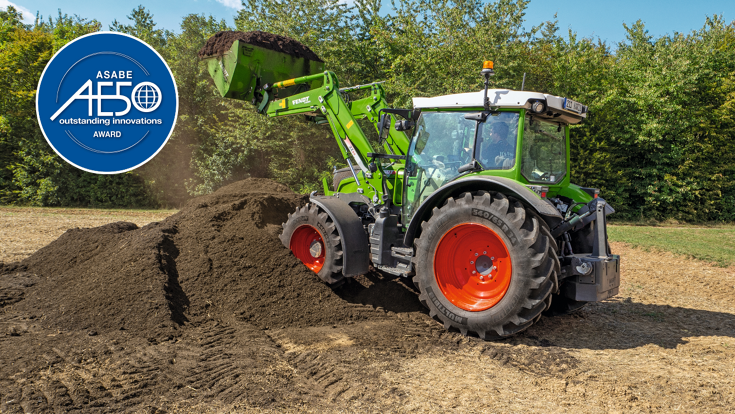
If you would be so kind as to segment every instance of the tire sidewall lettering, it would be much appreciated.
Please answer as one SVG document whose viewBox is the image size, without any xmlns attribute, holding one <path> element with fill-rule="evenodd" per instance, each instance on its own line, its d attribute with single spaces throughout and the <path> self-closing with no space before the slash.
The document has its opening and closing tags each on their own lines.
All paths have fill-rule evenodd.
<svg viewBox="0 0 735 414">
<path fill-rule="evenodd" d="M 324 227 L 321 223 L 317 221 L 316 224 L 315 222 L 317 228 L 321 234 L 322 238 L 324 241 L 325 244 L 327 240 L 325 236 L 327 233 L 326 229 Z"/>
<path fill-rule="evenodd" d="M 468 320 L 466 317 L 462 317 L 455 314 L 446 308 L 438 298 L 434 292 L 432 286 L 427 286 L 427 295 L 438 311 L 445 315 L 448 318 L 453 321 L 466 326 Z"/>
<path fill-rule="evenodd" d="M 519 243 L 518 238 L 509 226 L 494 214 L 486 210 L 481 209 L 472 207 L 471 212 L 472 216 L 479 217 L 489 221 L 497 226 L 506 235 L 512 246 L 515 246 Z"/>
</svg>

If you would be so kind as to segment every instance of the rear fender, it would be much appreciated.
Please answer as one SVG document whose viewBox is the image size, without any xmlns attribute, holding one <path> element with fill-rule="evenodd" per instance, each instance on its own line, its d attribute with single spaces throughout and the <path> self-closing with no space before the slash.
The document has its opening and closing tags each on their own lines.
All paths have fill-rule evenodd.
<svg viewBox="0 0 735 414">
<path fill-rule="evenodd" d="M 561 222 L 563 218 L 556 208 L 548 200 L 540 198 L 526 186 L 518 182 L 504 177 L 484 176 L 474 176 L 452 182 L 440 188 L 427 198 L 416 211 L 407 228 L 404 238 L 404 246 L 413 246 L 413 240 L 420 235 L 421 223 L 428 220 L 434 207 L 440 207 L 448 197 L 456 197 L 465 192 L 481 190 L 499 192 L 515 198 L 527 208 L 531 209 L 541 216 L 551 229 L 555 227 Z"/>
<path fill-rule="evenodd" d="M 367 273 L 369 266 L 370 252 L 368 244 L 368 237 L 363 227 L 362 222 L 353 209 L 349 206 L 348 201 L 343 200 L 336 196 L 311 196 L 310 201 L 326 211 L 334 223 L 341 239 L 343 251 L 343 270 L 342 272 L 345 277 L 351 277 Z"/>
</svg>

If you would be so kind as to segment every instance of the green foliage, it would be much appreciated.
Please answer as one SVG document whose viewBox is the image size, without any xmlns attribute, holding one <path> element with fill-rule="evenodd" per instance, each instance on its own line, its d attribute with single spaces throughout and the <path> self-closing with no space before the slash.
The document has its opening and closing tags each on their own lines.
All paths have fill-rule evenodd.
<svg viewBox="0 0 735 414">
<path fill-rule="evenodd" d="M 720 18 L 709 19 L 702 29 L 687 35 L 676 34 L 655 40 L 649 36 L 640 21 L 628 28 L 628 41 L 620 44 L 609 76 L 611 80 L 602 94 L 605 100 L 596 111 L 599 115 L 589 125 L 597 137 L 605 140 L 615 158 L 610 162 L 614 167 L 613 174 L 606 175 L 623 195 L 619 208 L 624 218 L 674 219 L 688 221 L 734 220 L 733 199 L 735 192 L 733 180 L 734 125 L 728 115 L 728 97 L 732 92 L 732 74 L 735 69 L 735 50 L 731 47 L 734 37 L 733 25 L 725 25 Z"/>
<path fill-rule="evenodd" d="M 391 0 L 387 13 L 380 13 L 381 0 L 344 2 L 337 0 L 245 0 L 235 19 L 236 30 L 261 30 L 293 37 L 311 47 L 336 74 L 344 86 L 383 80 L 393 106 L 410 108 L 411 98 L 481 90 L 480 62 L 494 59 L 496 71 L 490 87 L 519 89 L 526 74 L 525 89 L 569 97 L 590 106 L 589 120 L 572 129 L 572 182 L 601 189 L 603 196 L 617 208 L 616 217 L 629 220 L 735 221 L 735 25 L 717 16 L 708 19 L 700 30 L 652 38 L 640 21 L 626 27 L 627 38 L 615 46 L 570 32 L 561 34 L 555 19 L 524 29 L 525 12 L 530 0 Z M 321 177 L 329 177 L 332 166 L 340 163 L 340 153 L 328 128 L 303 123 L 299 118 L 267 119 L 256 114 L 249 104 L 220 98 L 196 53 L 210 35 L 229 28 L 225 22 L 201 15 L 185 16 L 177 33 L 158 28 L 152 14 L 140 5 L 127 16 L 129 23 L 114 22 L 109 29 L 131 34 L 151 44 L 167 61 L 177 81 L 180 103 L 179 119 L 171 139 L 157 157 L 133 173 L 125 174 L 113 183 L 109 177 L 95 181 L 59 160 L 46 144 L 38 131 L 34 112 L 35 86 L 49 56 L 70 40 L 99 29 L 99 22 L 66 15 L 24 26 L 15 8 L 0 13 L 0 91 L 0 134 L 0 201 L 46 205 L 77 204 L 151 203 L 151 197 L 165 205 L 179 205 L 193 195 L 208 193 L 231 181 L 251 176 L 272 178 L 304 193 L 321 188 Z"/>
<path fill-rule="evenodd" d="M 132 11 L 131 15 L 125 16 L 135 24 L 129 25 L 125 25 L 119 22 L 115 19 L 110 27 L 110 31 L 126 33 L 134 36 L 144 41 L 159 51 L 163 49 L 166 45 L 167 38 L 170 34 L 161 29 L 155 29 L 156 24 L 153 19 L 153 15 L 141 5 Z"/>
</svg>

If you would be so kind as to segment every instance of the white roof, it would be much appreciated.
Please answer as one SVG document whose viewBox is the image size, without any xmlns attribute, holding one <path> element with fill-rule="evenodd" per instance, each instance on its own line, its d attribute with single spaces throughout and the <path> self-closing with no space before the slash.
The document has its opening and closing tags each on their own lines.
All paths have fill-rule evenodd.
<svg viewBox="0 0 735 414">
<path fill-rule="evenodd" d="M 566 98 L 537 92 L 507 90 L 509 89 L 489 89 L 487 94 L 491 107 L 508 108 L 523 108 L 530 109 L 533 101 L 545 101 L 548 108 L 552 115 L 546 114 L 539 115 L 544 117 L 557 118 L 565 122 L 576 124 L 588 115 L 586 106 L 581 114 L 571 110 L 565 109 Z M 428 98 L 417 97 L 413 98 L 413 108 L 430 109 L 461 108 L 470 107 L 484 107 L 484 90 L 476 92 L 446 95 Z"/>
</svg>

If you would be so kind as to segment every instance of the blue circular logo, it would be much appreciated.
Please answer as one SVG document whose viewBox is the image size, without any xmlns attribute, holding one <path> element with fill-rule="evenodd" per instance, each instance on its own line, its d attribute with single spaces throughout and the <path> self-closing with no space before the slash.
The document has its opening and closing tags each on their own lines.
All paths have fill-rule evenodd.
<svg viewBox="0 0 735 414">
<path fill-rule="evenodd" d="M 122 173 L 139 167 L 154 157 L 163 147 L 172 133 L 178 113 L 178 94 L 173 76 L 166 62 L 153 48 L 133 36 L 112 32 L 98 32 L 75 39 L 56 53 L 45 68 L 37 89 L 36 105 L 38 120 L 45 138 L 57 154 L 74 166 L 86 171 L 101 174 Z"/>
</svg>

